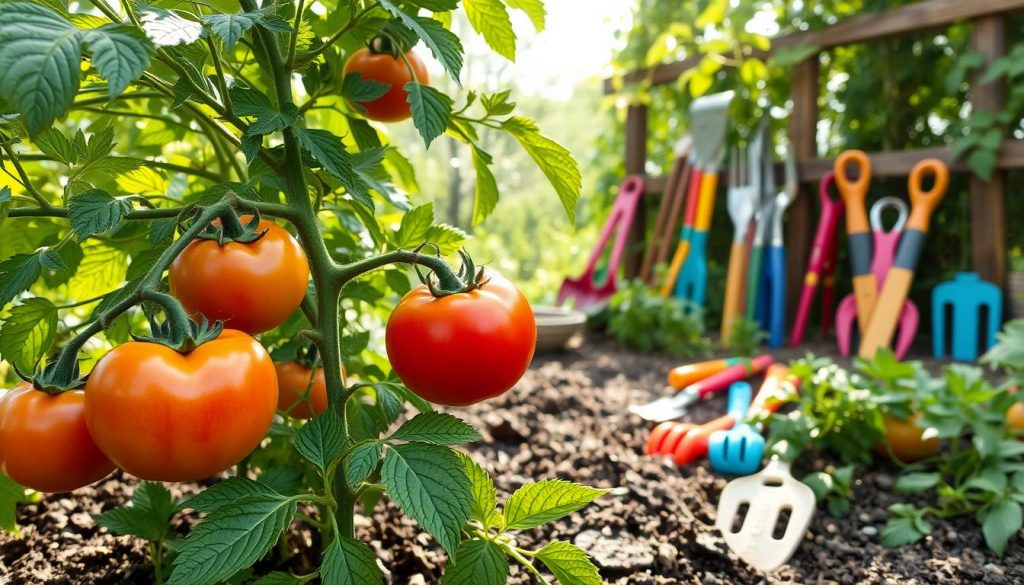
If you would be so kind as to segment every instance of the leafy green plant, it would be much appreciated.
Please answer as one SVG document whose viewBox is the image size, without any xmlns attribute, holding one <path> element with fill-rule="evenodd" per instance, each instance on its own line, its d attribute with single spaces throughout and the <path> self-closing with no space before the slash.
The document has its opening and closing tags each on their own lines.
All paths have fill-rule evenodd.
<svg viewBox="0 0 1024 585">
<path fill-rule="evenodd" d="M 711 352 L 711 343 L 704 335 L 703 319 L 699 309 L 688 307 L 679 300 L 672 298 L 663 298 L 640 281 L 633 281 L 620 288 L 611 299 L 608 310 L 608 331 L 617 340 L 624 345 L 645 351 L 661 351 L 681 357 L 705 355 Z"/>
<path fill-rule="evenodd" d="M 768 336 L 757 321 L 741 316 L 732 321 L 728 337 L 722 344 L 723 348 L 729 350 L 737 355 L 754 355 Z"/>
<path fill-rule="evenodd" d="M 850 499 L 853 495 L 853 485 L 855 466 L 847 465 L 838 468 L 830 467 L 822 471 L 813 472 L 802 479 L 803 483 L 812 488 L 819 503 L 825 503 L 830 514 L 837 517 L 845 516 L 850 511 Z"/>
</svg>

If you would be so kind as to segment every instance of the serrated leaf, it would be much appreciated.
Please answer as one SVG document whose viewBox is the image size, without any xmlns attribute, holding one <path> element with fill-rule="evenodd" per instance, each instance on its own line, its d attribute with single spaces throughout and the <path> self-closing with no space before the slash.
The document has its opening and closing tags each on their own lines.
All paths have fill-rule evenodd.
<svg viewBox="0 0 1024 585">
<path fill-rule="evenodd" d="M 116 180 L 117 186 L 126 193 L 144 195 L 163 195 L 167 193 L 169 187 L 169 183 L 165 174 L 162 170 L 146 166 L 142 166 L 117 176 Z M 160 221 L 169 221 L 176 226 L 176 220 L 157 220 Z"/>
<path fill-rule="evenodd" d="M 434 220 L 434 210 L 433 203 L 426 203 L 410 210 L 403 215 L 399 228 L 396 233 L 396 245 L 400 248 L 414 248 L 425 241 L 430 228 Z"/>
<path fill-rule="evenodd" d="M 597 568 L 582 549 L 568 542 L 555 541 L 550 543 L 537 552 L 537 558 L 541 560 L 558 580 L 561 585 L 601 585 L 602 581 Z"/>
<path fill-rule="evenodd" d="M 513 136 L 533 159 L 555 189 L 562 203 L 570 223 L 575 223 L 575 206 L 581 190 L 581 176 L 578 164 L 567 149 L 556 142 L 540 134 L 539 129 L 531 119 L 516 116 L 502 122 L 502 129 Z"/>
<path fill-rule="evenodd" d="M 432 412 L 428 413 L 421 413 L 406 422 L 390 436 L 390 440 L 397 440 L 430 443 L 438 445 L 454 445 L 477 441 L 482 438 L 481 434 L 471 425 L 448 413 Z"/>
<path fill-rule="evenodd" d="M 509 563 L 502 549 L 495 543 L 488 541 L 474 539 L 463 542 L 458 548 L 452 562 L 446 567 L 442 581 L 442 585 L 504 585 L 508 582 L 509 570 Z"/>
<path fill-rule="evenodd" d="M 982 524 L 982 529 L 987 546 L 997 555 L 1002 557 L 1009 540 L 1020 531 L 1024 522 L 1021 505 L 1013 500 L 1002 500 L 989 510 Z"/>
<path fill-rule="evenodd" d="M 75 241 L 67 241 L 59 248 L 59 252 L 52 248 L 46 252 L 41 260 L 44 265 L 50 261 L 44 260 L 52 253 L 58 254 L 59 262 L 51 265 L 59 265 L 59 269 L 42 272 L 42 277 L 47 286 L 53 288 L 66 284 L 75 274 L 84 256 L 81 248 Z"/>
<path fill-rule="evenodd" d="M 263 93 L 257 90 L 236 85 L 229 89 L 229 94 L 231 98 L 234 112 L 240 116 L 257 116 L 265 112 L 273 111 L 273 106 L 269 98 Z"/>
<path fill-rule="evenodd" d="M 169 529 L 168 523 L 175 509 L 170 492 L 160 483 L 145 481 L 137 486 L 133 495 L 131 506 L 116 508 L 106 512 L 92 516 L 95 522 L 116 534 L 136 536 L 143 539 L 152 541 L 162 538 Z"/>
<path fill-rule="evenodd" d="M 250 585 L 302 585 L 303 581 L 288 573 L 276 571 L 265 575 Z"/>
<path fill-rule="evenodd" d="M 92 61 L 101 76 L 108 81 L 108 96 L 113 98 L 119 95 L 145 72 L 150 63 L 150 54 L 153 49 L 153 44 L 140 29 L 135 26 L 111 23 L 86 32 L 84 39 L 92 55 Z"/>
<path fill-rule="evenodd" d="M 501 523 L 500 514 L 497 510 L 497 499 L 496 490 L 491 476 L 467 454 L 459 452 L 458 455 L 464 466 L 471 484 L 472 504 L 472 518 L 480 522 L 486 527 Z"/>
<path fill-rule="evenodd" d="M 914 543 L 923 538 L 924 534 L 917 529 L 913 518 L 901 517 L 893 517 L 888 520 L 881 533 L 880 537 L 880 541 L 883 546 L 892 547 L 901 546 Z"/>
<path fill-rule="evenodd" d="M 201 512 L 213 512 L 223 507 L 232 505 L 236 501 L 248 496 L 279 497 L 280 495 L 265 485 L 257 481 L 246 478 L 234 477 L 224 480 L 185 500 L 176 506 L 178 510 L 191 509 Z"/>
<path fill-rule="evenodd" d="M 42 271 L 41 258 L 42 251 L 30 254 L 18 254 L 0 262 L 0 308 L 11 302 L 17 295 L 26 290 L 38 279 Z"/>
<path fill-rule="evenodd" d="M 115 198 L 104 191 L 93 189 L 71 198 L 68 203 L 68 215 L 72 228 L 80 242 L 91 236 L 105 233 L 117 227 L 121 222 L 123 217 L 131 210 L 131 204 L 127 201 Z"/>
<path fill-rule="evenodd" d="M 50 350 L 56 334 L 58 313 L 56 307 L 46 298 L 33 297 L 12 308 L 0 327 L 0 356 L 24 372 L 31 372 L 40 359 Z"/>
<path fill-rule="evenodd" d="M 504 0 L 509 8 L 521 10 L 526 13 L 537 32 L 541 32 L 545 29 L 546 23 L 546 11 L 542 0 Z"/>
<path fill-rule="evenodd" d="M 409 82 L 402 87 L 407 93 L 407 102 L 410 104 L 414 125 L 428 147 L 433 140 L 444 133 L 450 120 L 453 102 L 451 98 L 430 86 L 414 82 Z"/>
<path fill-rule="evenodd" d="M 443 27 L 440 22 L 432 19 L 409 15 L 401 10 L 390 0 L 378 0 L 379 4 L 392 15 L 400 20 L 403 25 L 418 36 L 427 46 L 433 55 L 444 67 L 454 81 L 460 85 L 460 74 L 463 62 L 463 48 L 457 36 Z"/>
<path fill-rule="evenodd" d="M 19 113 L 30 136 L 34 136 L 52 123 L 55 118 L 67 112 L 79 87 L 81 73 L 82 33 L 60 14 L 37 4 L 21 2 L 0 4 L 0 65 L 0 97 L 8 102 Z"/>
<path fill-rule="evenodd" d="M 463 0 L 463 6 L 472 27 L 483 36 L 488 45 L 497 53 L 511 61 L 515 61 L 516 45 L 516 38 L 508 12 L 501 0 Z"/>
<path fill-rule="evenodd" d="M 505 505 L 504 512 L 507 529 L 529 529 L 557 520 L 579 510 L 597 498 L 605 494 L 608 490 L 597 489 L 561 480 L 551 479 L 524 485 L 511 495 Z"/>
<path fill-rule="evenodd" d="M 297 467 L 272 467 L 265 470 L 259 475 L 258 482 L 278 493 L 284 495 L 295 495 L 304 489 L 303 484 L 304 470 Z"/>
<path fill-rule="evenodd" d="M 345 148 L 340 138 L 325 130 L 300 128 L 296 128 L 295 133 L 300 143 L 325 170 L 339 179 L 346 190 L 351 196 L 371 210 L 375 207 L 367 192 L 364 184 L 356 178 L 351 156 Z"/>
<path fill-rule="evenodd" d="M 452 254 L 462 247 L 465 242 L 471 238 L 464 231 L 456 227 L 445 224 L 434 224 L 427 233 L 427 240 L 436 245 L 442 255 L 448 255 Z"/>
<path fill-rule="evenodd" d="M 321 575 L 324 583 L 328 583 L 332 585 L 383 585 L 383 575 L 378 566 L 376 557 L 368 545 L 355 539 L 344 537 L 336 537 L 325 551 Z"/>
<path fill-rule="evenodd" d="M 346 74 L 342 81 L 341 92 L 342 97 L 354 102 L 364 102 L 376 100 L 381 97 L 390 90 L 390 85 L 371 79 L 363 79 L 359 72 L 351 72 Z"/>
<path fill-rule="evenodd" d="M 336 413 L 331 409 L 305 423 L 296 436 L 295 447 L 298 452 L 310 462 L 325 471 L 336 456 L 340 454 L 344 446 L 345 439 L 343 426 Z"/>
<path fill-rule="evenodd" d="M 394 502 L 409 516 L 415 520 L 429 533 L 434 536 L 450 555 L 454 553 L 459 542 L 461 530 L 470 517 L 471 511 L 470 483 L 461 460 L 448 448 L 421 443 L 409 443 L 389 447 L 382 469 L 382 481 Z"/>
<path fill-rule="evenodd" d="M 434 12 L 450 11 L 455 9 L 458 4 L 458 0 L 413 0 L 412 3 L 418 6 Z"/>
<path fill-rule="evenodd" d="M 279 496 L 256 494 L 237 499 L 233 505 L 224 507 L 210 513 L 205 520 L 195 527 L 183 544 L 167 585 L 210 585 L 229 577 L 242 568 L 248 567 L 264 556 L 291 522 L 296 511 L 296 500 Z"/>
<path fill-rule="evenodd" d="M 55 128 L 50 127 L 39 134 L 32 142 L 47 156 L 57 161 L 69 166 L 74 165 L 78 160 L 78 154 L 73 147 L 71 142 L 65 135 Z"/>
<path fill-rule="evenodd" d="M 34 499 L 26 495 L 25 489 L 0 472 L 0 531 L 4 531 L 13 533 L 17 533 L 16 514 L 18 504 L 30 502 Z"/>
<path fill-rule="evenodd" d="M 380 442 L 371 440 L 359 443 L 355 445 L 345 458 L 346 479 L 350 486 L 354 486 L 366 479 L 369 475 L 376 467 L 382 455 L 382 446 Z"/>
<path fill-rule="evenodd" d="M 177 220 L 172 218 L 153 221 L 150 225 L 147 240 L 151 247 L 155 247 L 164 244 L 169 244 L 172 239 L 177 228 Z"/>
<path fill-rule="evenodd" d="M 150 6 L 141 11 L 140 18 L 143 30 L 156 46 L 168 47 L 192 43 L 199 39 L 203 31 L 202 25 L 198 22 L 186 19 L 175 12 Z"/>
<path fill-rule="evenodd" d="M 248 135 L 260 135 L 282 130 L 287 127 L 295 123 L 299 118 L 299 114 L 297 109 L 294 105 L 288 104 L 282 111 L 268 110 L 258 115 L 256 120 L 248 127 Z"/>
<path fill-rule="evenodd" d="M 499 194 L 496 180 L 490 168 L 492 157 L 487 153 L 474 145 L 472 149 L 472 156 L 476 179 L 475 197 L 473 215 L 473 225 L 479 225 L 492 213 L 496 206 L 499 198 Z"/>
<path fill-rule="evenodd" d="M 202 16 L 202 22 L 209 27 L 212 32 L 223 40 L 228 51 L 233 51 L 235 45 L 242 35 L 253 27 L 257 23 L 258 16 L 253 13 L 239 12 L 241 13 L 219 13 Z"/>
</svg>

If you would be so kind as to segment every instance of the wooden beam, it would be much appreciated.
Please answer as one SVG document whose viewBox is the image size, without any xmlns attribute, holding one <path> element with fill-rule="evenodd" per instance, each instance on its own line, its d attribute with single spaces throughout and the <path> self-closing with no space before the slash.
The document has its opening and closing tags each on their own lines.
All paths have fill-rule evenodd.
<svg viewBox="0 0 1024 585">
<path fill-rule="evenodd" d="M 648 114 L 646 105 L 633 105 L 627 110 L 625 148 L 625 168 L 627 175 L 644 176 L 647 158 Z M 632 228 L 629 234 L 624 261 L 625 277 L 631 279 L 637 277 L 641 269 L 646 229 L 646 201 L 642 199 L 637 208 Z"/>
<path fill-rule="evenodd" d="M 946 26 L 957 22 L 1024 10 L 1024 0 L 925 0 L 881 12 L 864 14 L 845 19 L 833 25 L 815 31 L 802 31 L 775 38 L 772 42 L 772 50 L 803 45 L 814 46 L 823 50 Z M 652 69 L 642 69 L 628 73 L 620 79 L 624 82 L 638 82 L 647 79 L 654 85 L 673 82 L 679 75 L 700 63 L 701 55 L 693 55 L 676 62 L 658 65 Z M 616 92 L 616 84 L 610 79 L 604 82 L 604 93 L 611 94 Z M 753 56 L 764 57 L 770 55 L 770 51 L 757 53 Z"/>
<path fill-rule="evenodd" d="M 1007 255 L 1007 219 L 1006 172 L 999 170 L 994 172 L 990 181 L 986 182 L 974 175 L 970 177 L 969 186 L 971 207 L 972 251 L 972 267 L 981 277 L 1002 287 L 1006 285 Z M 974 20 L 971 38 L 971 46 L 973 50 L 985 55 L 986 65 L 1006 54 L 1006 24 L 1003 16 L 988 16 Z M 974 74 L 971 87 L 970 100 L 974 109 L 978 111 L 1000 112 L 1004 108 L 1006 88 L 1001 82 L 982 83 L 982 71 L 988 68 L 983 67 Z"/>
<path fill-rule="evenodd" d="M 786 299 L 787 315 L 785 332 L 788 340 L 789 326 L 799 301 L 814 233 L 814 200 L 815 190 L 802 180 L 797 197 L 788 211 L 785 227 L 787 272 L 786 285 Z M 814 56 L 796 65 L 791 71 L 790 92 L 793 105 L 789 129 L 791 145 L 798 160 L 812 158 L 817 155 L 817 127 L 819 116 L 819 81 L 820 65 L 818 55 Z"/>
</svg>

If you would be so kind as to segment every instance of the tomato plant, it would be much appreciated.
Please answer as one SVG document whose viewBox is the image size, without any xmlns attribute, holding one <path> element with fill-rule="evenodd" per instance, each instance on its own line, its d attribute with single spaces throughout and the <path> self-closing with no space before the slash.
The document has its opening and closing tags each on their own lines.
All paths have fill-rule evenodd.
<svg viewBox="0 0 1024 585">
<path fill-rule="evenodd" d="M 568 151 L 515 111 L 509 92 L 483 93 L 462 89 L 463 41 L 449 28 L 459 0 L 283 2 L 151 5 L 95 0 L 86 5 L 24 0 L 0 3 L 0 312 L 1 376 L 11 382 L 16 370 L 49 395 L 11 391 L 3 403 L 80 404 L 79 432 L 87 428 L 104 454 L 130 474 L 171 482 L 227 472 L 227 476 L 185 502 L 157 483 L 141 482 L 130 505 L 95 516 L 99 525 L 148 540 L 156 581 L 189 585 L 248 580 L 266 556 L 281 561 L 275 542 L 287 543 L 296 519 L 315 531 L 321 565 L 302 575 L 269 574 L 270 581 L 381 584 L 385 579 L 371 548 L 354 537 L 357 503 L 368 515 L 385 495 L 453 556 L 445 582 L 503 583 L 513 562 L 543 581 L 542 565 L 565 582 L 595 583 L 600 577 L 583 552 L 565 541 L 529 551 L 515 544 L 514 533 L 570 514 L 605 492 L 552 479 L 524 485 L 499 510 L 491 477 L 452 446 L 480 439 L 478 431 L 414 394 L 388 362 L 373 331 L 410 287 L 411 265 L 427 270 L 434 287 L 414 294 L 421 306 L 439 307 L 462 340 L 480 345 L 464 357 L 499 368 L 478 389 L 467 386 L 466 372 L 455 367 L 428 381 L 433 391 L 449 382 L 462 403 L 505 391 L 519 378 L 531 358 L 534 332 L 529 307 L 511 284 L 464 256 L 462 271 L 448 263 L 469 234 L 437 221 L 399 142 L 373 120 L 407 116 L 427 147 L 444 135 L 470 149 L 476 178 L 474 222 L 491 215 L 499 198 L 489 134 L 505 133 L 521 146 L 548 179 L 572 222 L 580 187 L 580 170 Z M 513 59 L 516 39 L 508 11 L 524 10 L 536 28 L 543 28 L 543 3 L 462 0 L 470 24 L 497 53 Z M 310 420 L 275 415 L 281 394 L 295 396 L 287 361 L 295 359 L 295 346 L 313 346 L 320 358 L 314 373 Z M 32 487 L 69 489 L 103 474 L 45 486 L 20 473 L 21 461 L 4 440 L 3 459 L 11 477 Z M 457 89 L 450 96 L 432 85 L 417 56 L 434 58 Z M 31 420 L 4 416 L 3 436 L 61 417 L 40 410 Z M 491 318 L 503 328 L 486 344 L 461 314 Z M 181 542 L 168 521 L 182 509 L 201 516 Z M 419 341 L 419 352 L 436 356 L 456 342 L 435 337 Z M 77 451 L 57 440 L 41 451 L 55 463 Z M 0 490 L 5 513 L 25 497 Z M 358 53 L 366 44 L 394 52 L 383 56 Z M 416 361 L 396 350 L 395 370 Z M 422 310 L 403 300 L 395 317 Z"/>
<path fill-rule="evenodd" d="M 388 355 L 397 375 L 411 391 L 431 402 L 453 406 L 464 406 L 497 396 L 509 390 L 525 372 L 533 356 L 536 343 L 536 322 L 528 302 L 513 284 L 496 273 L 488 272 L 485 280 L 473 284 L 472 290 L 451 292 L 438 297 L 426 283 L 406 294 L 394 309 L 387 324 L 386 337 Z"/>
</svg>

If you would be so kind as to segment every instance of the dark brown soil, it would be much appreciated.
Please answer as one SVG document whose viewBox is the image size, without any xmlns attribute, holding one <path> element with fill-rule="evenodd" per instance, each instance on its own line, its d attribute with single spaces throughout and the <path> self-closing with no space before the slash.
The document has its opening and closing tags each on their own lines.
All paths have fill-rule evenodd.
<svg viewBox="0 0 1024 585">
<path fill-rule="evenodd" d="M 880 466 L 858 478 L 851 514 L 838 520 L 819 510 L 806 539 L 789 564 L 769 577 L 757 574 L 731 555 L 713 525 L 718 495 L 726 482 L 703 462 L 679 470 L 668 461 L 643 457 L 641 450 L 650 425 L 627 412 L 630 403 L 647 401 L 662 392 L 666 371 L 681 360 L 630 352 L 597 338 L 578 349 L 538 358 L 524 380 L 505 397 L 458 413 L 484 431 L 486 440 L 471 447 L 472 456 L 494 475 L 501 498 L 531 479 L 562 478 L 613 489 L 612 493 L 572 517 L 520 537 L 521 546 L 533 547 L 555 538 L 573 541 L 593 554 L 608 584 L 850 583 L 922 584 L 927 583 L 1024 583 L 1024 549 L 1015 540 L 1001 560 L 986 550 L 980 530 L 968 519 L 934 523 L 933 535 L 916 545 L 891 550 L 877 544 L 888 506 L 900 500 L 890 492 L 896 470 Z M 96 527 L 88 516 L 128 500 L 133 481 L 114 477 L 96 486 L 23 506 L 19 515 L 21 535 L 0 535 L 0 585 L 28 583 L 66 584 L 149 583 L 152 575 L 144 543 L 127 537 L 115 537 Z M 358 518 L 359 536 L 373 544 L 396 585 L 437 584 L 445 559 L 435 543 L 389 505 L 380 505 L 373 518 Z M 308 572 L 319 551 L 310 550 L 310 533 L 296 529 L 293 540 L 297 554 L 283 569 Z M 724 401 L 720 396 L 690 409 L 690 419 L 701 422 L 722 413 Z M 512 583 L 530 583 L 529 577 L 514 569 Z M 175 490 L 196 491 L 198 485 L 175 486 Z M 777 352 L 779 359 L 794 357 L 797 352 Z M 179 529 L 185 531 L 192 519 L 182 519 Z"/>
</svg>

